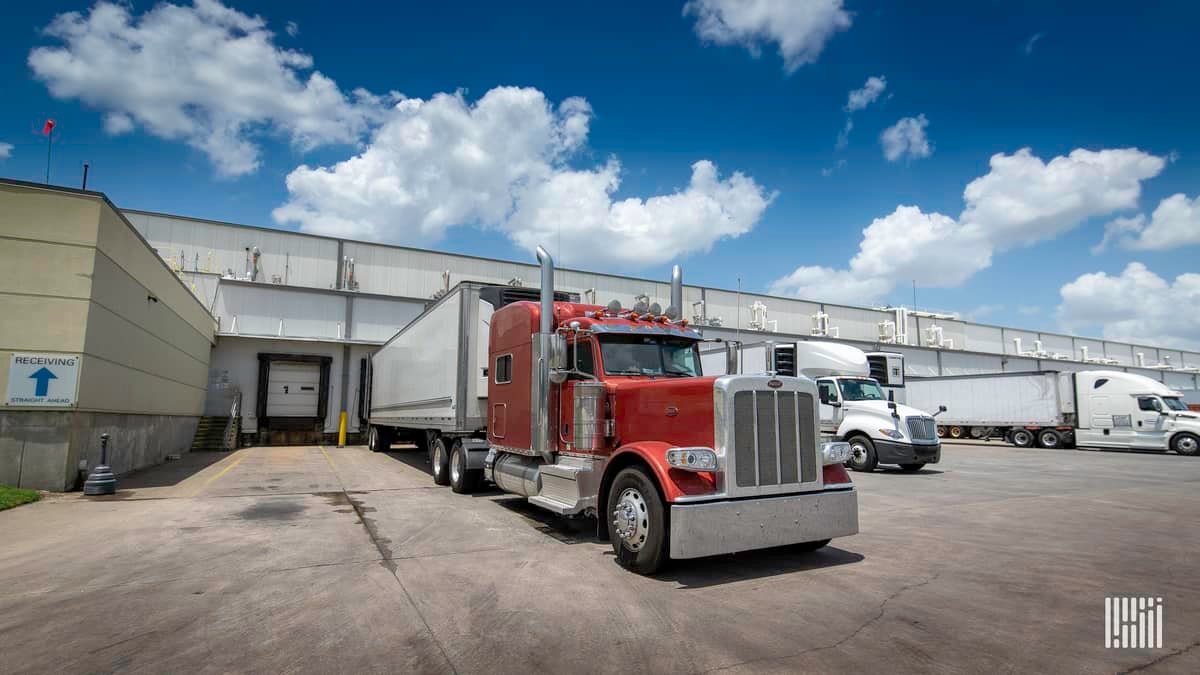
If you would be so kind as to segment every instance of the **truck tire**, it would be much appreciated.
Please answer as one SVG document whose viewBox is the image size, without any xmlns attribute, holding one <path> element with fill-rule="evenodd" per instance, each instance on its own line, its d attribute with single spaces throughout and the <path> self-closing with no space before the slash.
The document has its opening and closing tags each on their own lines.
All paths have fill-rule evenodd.
<svg viewBox="0 0 1200 675">
<path fill-rule="evenodd" d="M 857 435 L 846 439 L 851 447 L 851 458 L 846 462 L 846 466 L 856 471 L 869 472 L 874 471 L 878 464 L 878 458 L 873 443 L 865 436 Z"/>
<path fill-rule="evenodd" d="M 962 426 L 950 426 L 947 433 L 949 437 L 956 439 L 962 438 L 964 434 Z"/>
<path fill-rule="evenodd" d="M 368 438 L 368 446 L 372 452 L 387 452 L 391 448 L 392 429 L 375 425 L 371 425 L 369 429 Z"/>
<path fill-rule="evenodd" d="M 443 486 L 449 485 L 449 453 L 446 447 L 446 440 L 440 436 L 433 440 L 431 446 L 431 471 L 433 476 L 434 484 Z"/>
<path fill-rule="evenodd" d="M 624 567 L 640 574 L 649 575 L 659 570 L 668 561 L 666 513 L 654 481 L 643 467 L 631 466 L 620 471 L 612 482 L 606 503 L 608 515 L 611 519 L 610 538 L 617 561 Z"/>
<path fill-rule="evenodd" d="M 1184 432 L 1176 435 L 1171 439 L 1171 449 L 1180 455 L 1189 456 L 1195 456 L 1200 453 L 1200 438 L 1193 434 Z"/>
<path fill-rule="evenodd" d="M 1043 429 L 1038 432 L 1037 437 L 1037 443 L 1039 447 L 1047 449 L 1055 449 L 1063 446 L 1062 438 L 1057 430 L 1053 429 Z"/>
<path fill-rule="evenodd" d="M 927 463 L 908 463 L 904 464 L 899 464 L 900 467 L 903 472 L 915 472 L 919 471 L 925 467 Z"/>
<path fill-rule="evenodd" d="M 938 438 L 944 438 L 946 435 L 946 427 L 942 425 L 936 425 L 936 434 Z"/>
<path fill-rule="evenodd" d="M 1033 432 L 1023 428 L 1013 429 L 1010 435 L 1010 441 L 1014 446 L 1022 448 L 1028 448 L 1033 446 L 1035 442 L 1035 436 Z"/>
<path fill-rule="evenodd" d="M 477 490 L 482 480 L 482 470 L 478 469 L 474 470 L 467 469 L 467 453 L 462 447 L 461 441 L 455 440 L 450 450 L 449 467 L 449 481 L 453 492 L 460 494 L 468 494 Z"/>
</svg>

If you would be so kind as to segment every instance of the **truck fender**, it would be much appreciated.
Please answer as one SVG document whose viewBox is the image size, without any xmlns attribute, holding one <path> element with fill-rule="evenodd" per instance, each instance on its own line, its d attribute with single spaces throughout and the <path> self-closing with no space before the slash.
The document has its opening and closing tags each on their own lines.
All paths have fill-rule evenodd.
<svg viewBox="0 0 1200 675">
<path fill-rule="evenodd" d="M 598 536 L 606 539 L 608 526 L 607 501 L 609 486 L 620 471 L 632 465 L 643 465 L 649 468 L 665 506 L 685 495 L 701 493 L 715 489 L 715 483 L 706 483 L 702 478 L 705 474 L 671 468 L 666 459 L 666 452 L 678 446 L 663 442 L 653 441 L 642 441 L 619 447 L 610 457 L 606 464 L 597 499 L 598 519 Z"/>
</svg>

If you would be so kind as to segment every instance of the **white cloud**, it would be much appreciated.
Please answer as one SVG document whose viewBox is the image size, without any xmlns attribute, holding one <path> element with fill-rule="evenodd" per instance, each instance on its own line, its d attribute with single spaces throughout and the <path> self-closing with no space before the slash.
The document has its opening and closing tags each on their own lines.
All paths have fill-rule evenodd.
<svg viewBox="0 0 1200 675">
<path fill-rule="evenodd" d="M 6 159 L 10 157 L 14 146 L 9 143 L 0 142 L 0 159 Z"/>
<path fill-rule="evenodd" d="M 591 169 L 575 170 L 565 162 L 585 145 L 593 110 L 582 98 L 569 98 L 554 107 L 537 88 L 497 87 L 472 104 L 461 94 L 439 94 L 427 100 L 409 99 L 397 105 L 364 152 L 330 167 L 299 167 L 286 178 L 290 199 L 273 213 L 279 223 L 297 223 L 307 231 L 374 240 L 427 243 L 438 240 L 453 226 L 471 224 L 498 228 L 523 247 L 559 241 L 594 258 L 636 264 L 664 262 L 680 255 L 708 249 L 717 240 L 749 232 L 774 197 L 751 179 L 737 172 L 722 181 L 711 161 L 695 162 L 689 185 L 670 194 L 641 199 L 612 199 L 620 184 L 621 165 L 615 158 Z"/>
<path fill-rule="evenodd" d="M 285 30 L 290 37 L 295 37 L 300 33 L 298 23 L 294 21 L 287 21 Z"/>
<path fill-rule="evenodd" d="M 844 127 L 839 133 L 835 147 L 836 149 L 841 150 L 848 146 L 848 137 L 850 132 L 853 128 L 853 124 L 852 119 L 848 117 Z"/>
<path fill-rule="evenodd" d="M 1084 274 L 1060 288 L 1062 301 L 1057 310 L 1058 318 L 1064 328 L 1073 332 L 1099 326 L 1102 336 L 1109 339 L 1169 345 L 1185 349 L 1200 349 L 1200 274 L 1188 273 L 1177 276 L 1173 282 L 1169 282 L 1137 262 L 1132 262 L 1117 277 L 1101 272 Z"/>
<path fill-rule="evenodd" d="M 772 285 L 772 291 L 817 298 L 828 297 L 865 303 L 879 300 L 896 285 L 914 280 L 924 287 L 955 287 L 989 265 L 995 253 L 1056 236 L 1089 219 L 1137 206 L 1142 181 L 1160 173 L 1166 160 L 1134 149 L 1092 151 L 1078 150 L 1044 163 L 1027 148 L 1010 155 L 996 154 L 991 159 L 989 173 L 968 183 L 964 191 L 965 208 L 957 219 L 938 213 L 926 213 L 916 206 L 902 206 L 864 229 L 858 252 L 844 271 L 829 270 L 825 276 L 835 288 L 827 291 L 811 268 L 802 268 Z"/>
<path fill-rule="evenodd" d="M 211 0 L 197 0 L 189 7 L 162 3 L 135 17 L 125 5 L 99 1 L 88 13 L 70 12 L 58 15 L 44 32 L 62 45 L 34 48 L 27 59 L 36 78 L 44 82 L 57 99 L 77 99 L 105 113 L 104 128 L 111 134 L 127 133 L 137 124 L 161 138 L 182 140 L 208 155 L 222 176 L 235 176 L 253 172 L 259 165 L 259 148 L 253 139 L 265 132 L 287 136 L 296 148 L 306 151 L 323 144 L 356 144 L 384 110 L 386 101 L 361 89 L 348 96 L 331 79 L 312 69 L 313 58 L 299 51 L 279 48 L 262 18 L 249 16 Z"/>
<path fill-rule="evenodd" d="M 887 282 L 880 278 L 871 276 L 861 277 L 850 271 L 821 266 L 802 266 L 787 276 L 773 282 L 769 288 L 769 293 L 776 295 L 785 295 L 828 302 L 852 304 L 864 303 L 865 299 L 878 297 L 887 292 L 888 288 Z"/>
<path fill-rule="evenodd" d="M 1088 218 L 1136 207 L 1141 193 L 1141 182 L 1159 174 L 1165 166 L 1165 159 L 1132 148 L 1095 151 L 1078 149 L 1045 163 L 1027 147 L 1011 155 L 997 154 L 990 159 L 990 172 L 968 184 L 963 194 L 967 207 L 960 219 L 1002 246 L 1034 242 L 1054 237 Z"/>
<path fill-rule="evenodd" d="M 837 32 L 847 30 L 852 24 L 851 14 L 844 10 L 842 0 L 691 0 L 684 5 L 683 15 L 696 17 L 695 32 L 703 41 L 721 45 L 739 45 L 748 49 L 754 57 L 758 57 L 764 44 L 775 43 L 784 62 L 785 71 L 790 74 L 801 66 L 815 62 L 829 39 Z"/>
<path fill-rule="evenodd" d="M 1040 39 L 1044 37 L 1045 33 L 1039 32 L 1029 38 L 1024 45 L 1023 50 L 1026 55 L 1030 55 L 1034 51 L 1035 45 Z"/>
<path fill-rule="evenodd" d="M 849 92 L 848 99 L 845 109 L 846 112 L 854 112 L 864 109 L 876 100 L 887 88 L 886 78 L 882 76 L 873 76 L 868 78 L 863 87 Z"/>
<path fill-rule="evenodd" d="M 1151 215 L 1149 222 L 1144 214 L 1138 214 L 1132 217 L 1117 218 L 1106 225 L 1103 240 L 1092 249 L 1095 254 L 1103 251 L 1110 242 L 1119 240 L 1122 247 L 1135 250 L 1162 250 L 1200 244 L 1200 196 L 1189 200 L 1185 194 L 1177 193 L 1161 201 Z"/>
<path fill-rule="evenodd" d="M 909 117 L 900 119 L 895 125 L 884 130 L 879 138 L 883 149 L 885 158 L 889 161 L 897 161 L 902 158 L 924 158 L 930 156 L 932 148 L 928 141 L 925 129 L 928 125 L 928 121 L 925 115 L 921 114 L 915 118 Z"/>
</svg>

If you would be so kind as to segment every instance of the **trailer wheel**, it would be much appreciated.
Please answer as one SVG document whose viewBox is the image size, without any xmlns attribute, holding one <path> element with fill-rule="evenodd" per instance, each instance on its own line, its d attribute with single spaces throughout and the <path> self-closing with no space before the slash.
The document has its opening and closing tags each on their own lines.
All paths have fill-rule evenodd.
<svg viewBox="0 0 1200 675">
<path fill-rule="evenodd" d="M 431 467 L 434 483 L 442 486 L 449 485 L 450 481 L 449 476 L 449 454 L 446 447 L 444 438 L 438 437 L 432 442 L 431 453 Z"/>
<path fill-rule="evenodd" d="M 449 468 L 449 481 L 453 491 L 459 494 L 468 494 L 477 490 L 482 480 L 482 470 L 467 470 L 467 453 L 462 447 L 461 440 L 455 440 L 450 451 Z"/>
<path fill-rule="evenodd" d="M 952 438 L 957 439 L 962 438 L 963 434 L 963 428 L 959 426 L 951 426 L 948 430 L 948 435 Z"/>
<path fill-rule="evenodd" d="M 876 452 L 872 442 L 866 436 L 854 436 L 848 439 L 851 448 L 851 458 L 846 462 L 846 466 L 857 471 L 868 472 L 872 472 L 878 466 L 878 461 Z"/>
<path fill-rule="evenodd" d="M 1039 447 L 1047 449 L 1054 449 L 1062 446 L 1062 439 L 1059 433 L 1053 429 L 1042 429 L 1037 436 L 1037 443 Z"/>
<path fill-rule="evenodd" d="M 612 482 L 607 499 L 608 515 L 611 519 L 610 538 L 617 560 L 623 566 L 638 573 L 647 575 L 655 573 L 665 564 L 668 558 L 665 510 L 653 480 L 641 466 L 630 466 L 620 471 Z"/>
<path fill-rule="evenodd" d="M 1032 447 L 1035 441 L 1035 437 L 1033 433 L 1026 429 L 1020 428 L 1012 431 L 1010 438 L 1013 445 L 1022 448 L 1027 448 Z"/>
<path fill-rule="evenodd" d="M 368 445 L 371 451 L 376 452 L 386 452 L 390 449 L 391 443 L 391 429 L 375 425 L 371 425 L 369 429 L 368 438 Z"/>
<path fill-rule="evenodd" d="M 936 428 L 936 434 L 938 438 L 944 438 L 946 434 L 946 427 L 939 424 Z"/>
<path fill-rule="evenodd" d="M 1191 456 L 1195 456 L 1200 453 L 1200 438 L 1193 434 L 1187 432 L 1178 434 L 1171 439 L 1171 449 L 1180 455 Z"/>
</svg>

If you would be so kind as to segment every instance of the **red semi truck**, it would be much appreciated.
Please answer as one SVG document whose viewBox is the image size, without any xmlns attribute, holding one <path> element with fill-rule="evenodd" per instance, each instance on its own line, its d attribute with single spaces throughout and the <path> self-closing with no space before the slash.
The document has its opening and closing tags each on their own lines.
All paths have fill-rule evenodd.
<svg viewBox="0 0 1200 675">
<path fill-rule="evenodd" d="M 816 386 L 811 378 L 740 375 L 703 376 L 699 353 L 702 336 L 679 318 L 683 284 L 678 266 L 672 276 L 671 307 L 580 304 L 567 294 L 555 293 L 552 257 L 539 247 L 541 290 L 459 283 L 373 355 L 370 369 L 369 432 L 371 449 L 383 452 L 397 439 L 410 439 L 429 454 L 434 481 L 465 494 L 488 482 L 563 517 L 597 516 L 599 536 L 610 539 L 619 563 L 642 574 L 654 573 L 667 561 L 787 545 L 810 551 L 858 531 L 856 490 L 843 465 L 850 453 L 847 443 L 821 443 Z"/>
</svg>

